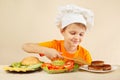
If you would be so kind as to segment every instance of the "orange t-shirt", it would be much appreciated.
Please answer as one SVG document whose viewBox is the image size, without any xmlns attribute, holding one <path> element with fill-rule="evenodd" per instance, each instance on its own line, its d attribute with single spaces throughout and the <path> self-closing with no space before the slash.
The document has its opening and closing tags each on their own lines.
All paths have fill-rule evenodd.
<svg viewBox="0 0 120 80">
<path fill-rule="evenodd" d="M 43 42 L 38 44 L 41 46 L 52 48 L 53 48 L 62 53 L 63 56 L 66 56 L 70 58 L 80 58 L 78 57 L 84 58 L 82 59 L 89 63 L 91 63 L 92 59 L 90 53 L 84 48 L 80 46 L 78 46 L 78 50 L 74 53 L 72 54 L 67 52 L 64 47 L 64 41 L 62 40 L 52 40 L 54 41 Z"/>
</svg>

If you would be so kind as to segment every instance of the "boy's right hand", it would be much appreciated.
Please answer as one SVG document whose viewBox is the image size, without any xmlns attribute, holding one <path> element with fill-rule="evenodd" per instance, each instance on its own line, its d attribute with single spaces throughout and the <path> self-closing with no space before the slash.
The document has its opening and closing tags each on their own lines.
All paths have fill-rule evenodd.
<svg viewBox="0 0 120 80">
<path fill-rule="evenodd" d="M 60 55 L 60 51 L 59 53 L 56 49 L 49 48 L 47 52 L 45 53 L 44 53 L 46 57 L 50 59 L 51 60 L 54 58 L 63 58 L 61 54 Z"/>
<path fill-rule="evenodd" d="M 27 43 L 23 45 L 23 50 L 29 53 L 35 53 L 39 54 L 40 53 L 44 53 L 44 55 L 50 59 L 56 58 L 57 57 L 62 58 L 62 57 L 60 53 L 60 51 L 59 53 L 56 49 L 52 48 L 44 47 L 37 44 L 39 43 Z"/>
</svg>

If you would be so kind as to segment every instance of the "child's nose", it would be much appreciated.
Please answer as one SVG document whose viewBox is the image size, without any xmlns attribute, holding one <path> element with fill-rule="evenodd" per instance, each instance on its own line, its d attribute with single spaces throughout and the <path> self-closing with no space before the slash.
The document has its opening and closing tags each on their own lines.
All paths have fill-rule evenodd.
<svg viewBox="0 0 120 80">
<path fill-rule="evenodd" d="M 78 39 L 81 37 L 79 35 L 74 35 L 76 36 L 73 38 Z"/>
</svg>

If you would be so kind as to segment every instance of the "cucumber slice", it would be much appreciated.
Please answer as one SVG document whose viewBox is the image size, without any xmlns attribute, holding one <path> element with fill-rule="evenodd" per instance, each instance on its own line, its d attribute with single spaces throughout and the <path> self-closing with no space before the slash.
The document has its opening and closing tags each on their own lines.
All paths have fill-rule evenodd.
<svg viewBox="0 0 120 80">
<path fill-rule="evenodd" d="M 35 70 L 40 68 L 42 63 L 38 63 L 38 64 L 31 65 L 26 68 L 31 69 Z"/>
<path fill-rule="evenodd" d="M 54 65 L 61 66 L 65 64 L 65 61 L 61 60 L 56 60 L 52 61 L 53 66 Z"/>
<path fill-rule="evenodd" d="M 11 68 L 12 67 L 20 68 L 22 66 L 21 62 L 15 62 L 11 64 Z"/>
</svg>

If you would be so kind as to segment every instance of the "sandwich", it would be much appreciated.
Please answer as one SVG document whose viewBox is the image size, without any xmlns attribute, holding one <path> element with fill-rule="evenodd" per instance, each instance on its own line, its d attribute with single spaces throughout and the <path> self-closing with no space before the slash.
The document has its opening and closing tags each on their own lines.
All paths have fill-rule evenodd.
<svg viewBox="0 0 120 80">
<path fill-rule="evenodd" d="M 43 63 L 41 66 L 42 69 L 48 73 L 53 74 L 59 73 L 70 72 L 77 71 L 79 68 L 79 64 L 76 63 L 72 60 L 65 60 L 60 58 L 56 58 L 51 60 L 53 61 L 50 63 Z"/>
<path fill-rule="evenodd" d="M 21 72 L 35 71 L 41 69 L 41 66 L 43 62 L 40 61 L 37 57 L 33 56 L 31 56 L 23 58 L 20 62 L 15 62 L 10 65 L 11 66 L 4 67 L 4 70 L 8 71 Z"/>
</svg>

